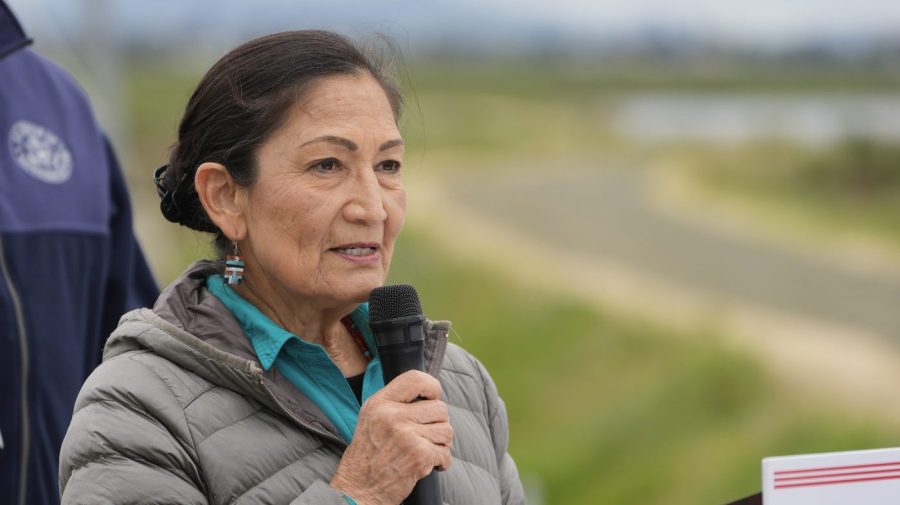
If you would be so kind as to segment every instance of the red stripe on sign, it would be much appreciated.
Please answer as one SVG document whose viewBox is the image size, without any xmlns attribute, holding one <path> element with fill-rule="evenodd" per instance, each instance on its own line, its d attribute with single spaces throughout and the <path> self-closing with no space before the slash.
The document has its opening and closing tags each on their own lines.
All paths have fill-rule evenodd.
<svg viewBox="0 0 900 505">
<path fill-rule="evenodd" d="M 875 468 L 889 466 L 896 466 L 900 465 L 900 461 L 896 462 L 892 462 L 875 464 L 866 464 L 845 466 L 813 468 L 809 469 L 787 470 L 773 472 L 776 476 L 786 474 L 802 473 L 807 472 L 830 471 L 860 468 Z"/>
<path fill-rule="evenodd" d="M 900 479 L 900 474 L 880 477 L 874 477 L 851 479 L 841 479 L 829 481 L 820 481 L 801 483 L 795 483 L 775 485 L 775 489 L 779 489 L 801 487 L 820 486 L 827 485 L 851 483 L 857 482 L 872 481 L 885 480 Z"/>
<path fill-rule="evenodd" d="M 828 473 L 823 473 L 812 475 L 788 477 L 777 477 L 774 479 L 776 483 L 778 482 L 802 480 L 819 479 L 833 477 L 870 474 L 887 473 L 900 471 L 900 467 L 895 469 L 889 469 L 873 470 L 850 472 Z"/>
</svg>

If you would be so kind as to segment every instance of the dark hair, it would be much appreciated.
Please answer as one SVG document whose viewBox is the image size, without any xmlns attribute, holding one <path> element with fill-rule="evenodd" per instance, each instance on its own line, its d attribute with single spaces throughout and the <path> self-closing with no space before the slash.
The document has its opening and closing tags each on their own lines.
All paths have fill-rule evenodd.
<svg viewBox="0 0 900 505">
<path fill-rule="evenodd" d="M 228 241 L 203 209 L 194 186 L 194 176 L 199 165 L 205 162 L 215 162 L 224 165 L 235 182 L 245 187 L 254 183 L 257 171 L 255 156 L 258 149 L 284 121 L 291 104 L 299 100 L 312 82 L 325 76 L 369 73 L 382 85 L 393 111 L 395 120 L 399 120 L 403 99 L 397 85 L 386 73 L 381 58 L 370 57 L 345 37 L 328 31 L 305 30 L 277 33 L 252 40 L 232 50 L 212 66 L 200 82 L 188 102 L 178 130 L 178 139 L 172 148 L 168 165 L 157 170 L 155 177 L 163 215 L 169 220 L 196 230 L 215 234 L 216 248 L 221 257 L 228 246 Z M 381 39 L 395 55 L 396 51 L 386 40 Z"/>
</svg>

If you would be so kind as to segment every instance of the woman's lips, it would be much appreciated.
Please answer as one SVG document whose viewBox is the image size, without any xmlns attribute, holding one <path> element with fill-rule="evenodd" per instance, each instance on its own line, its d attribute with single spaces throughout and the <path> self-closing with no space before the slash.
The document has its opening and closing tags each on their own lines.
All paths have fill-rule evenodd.
<svg viewBox="0 0 900 505">
<path fill-rule="evenodd" d="M 348 260 L 358 263 L 366 263 L 378 260 L 379 257 L 378 246 L 373 244 L 348 244 L 329 249 L 340 256 Z"/>
<path fill-rule="evenodd" d="M 364 248 L 338 248 L 336 249 L 339 253 L 354 256 L 366 256 L 374 253 L 378 249 L 370 247 L 366 247 Z"/>
</svg>

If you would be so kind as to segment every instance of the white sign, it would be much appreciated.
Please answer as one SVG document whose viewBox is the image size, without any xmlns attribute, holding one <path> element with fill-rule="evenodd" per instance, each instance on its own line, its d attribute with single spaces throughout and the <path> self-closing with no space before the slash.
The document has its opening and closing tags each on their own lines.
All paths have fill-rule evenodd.
<svg viewBox="0 0 900 505">
<path fill-rule="evenodd" d="M 900 501 L 900 448 L 841 452 L 764 458 L 763 463 L 763 504 L 770 505 L 897 505 Z"/>
</svg>

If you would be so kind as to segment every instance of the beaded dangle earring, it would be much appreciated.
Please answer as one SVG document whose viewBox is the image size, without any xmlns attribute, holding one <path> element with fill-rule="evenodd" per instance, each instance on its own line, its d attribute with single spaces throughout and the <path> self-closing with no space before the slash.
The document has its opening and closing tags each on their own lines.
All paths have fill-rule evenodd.
<svg viewBox="0 0 900 505">
<path fill-rule="evenodd" d="M 245 264 L 242 257 L 238 254 L 238 247 L 236 241 L 233 241 L 233 254 L 226 256 L 224 279 L 228 285 L 236 285 L 241 283 L 243 279 L 243 273 Z"/>
</svg>

